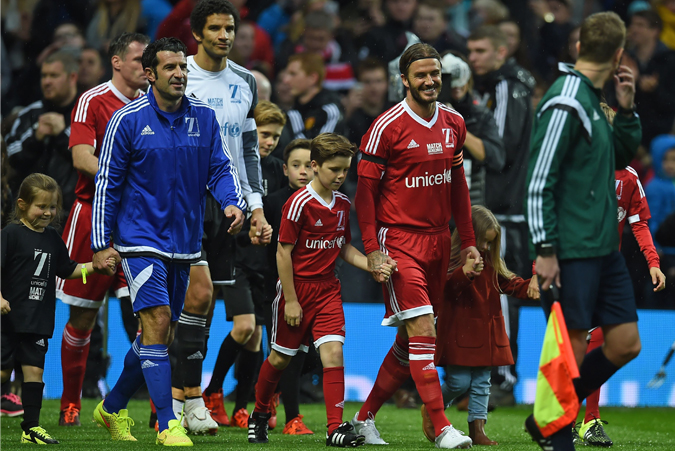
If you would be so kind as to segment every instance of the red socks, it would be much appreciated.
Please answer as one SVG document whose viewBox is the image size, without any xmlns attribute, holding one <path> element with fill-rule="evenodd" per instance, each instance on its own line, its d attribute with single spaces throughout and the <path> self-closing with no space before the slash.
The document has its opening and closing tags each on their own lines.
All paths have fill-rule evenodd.
<svg viewBox="0 0 675 451">
<path fill-rule="evenodd" d="M 91 330 L 83 331 L 74 328 L 67 322 L 63 332 L 61 350 L 61 357 L 63 381 L 63 391 L 61 401 L 61 410 L 65 410 L 72 402 L 79 409 L 81 409 L 81 401 L 80 399 L 88 354 L 89 353 Z"/>
<path fill-rule="evenodd" d="M 328 434 L 332 433 L 342 422 L 344 406 L 344 394 L 345 390 L 344 377 L 344 367 L 323 368 L 323 388 L 326 407 Z"/>
<path fill-rule="evenodd" d="M 435 337 L 410 337 L 409 346 L 410 372 L 414 381 L 420 397 L 424 403 L 434 426 L 436 436 L 438 437 L 444 428 L 450 425 L 448 420 L 444 413 L 444 406 L 440 384 L 437 372 L 434 364 L 435 348 Z"/>
<path fill-rule="evenodd" d="M 275 368 L 270 364 L 267 358 L 263 363 L 260 369 L 258 380 L 255 386 L 255 395 L 256 399 L 255 408 L 255 412 L 265 413 L 269 413 L 269 405 L 271 401 L 278 383 L 281 377 L 283 371 Z"/>
<path fill-rule="evenodd" d="M 599 388 L 586 398 L 586 411 L 584 421 L 586 423 L 596 418 L 600 418 L 599 406 L 600 392 L 601 388 Z M 601 328 L 596 328 L 591 333 L 591 339 L 587 348 L 587 353 L 599 347 L 601 347 L 604 342 L 604 336 Z"/>
<path fill-rule="evenodd" d="M 410 368 L 408 360 L 408 342 L 397 334 L 395 342 L 387 354 L 380 368 L 374 385 L 367 399 L 359 411 L 357 419 L 363 421 L 370 417 L 374 417 L 385 402 L 390 399 L 393 395 L 408 378 L 410 375 Z"/>
</svg>

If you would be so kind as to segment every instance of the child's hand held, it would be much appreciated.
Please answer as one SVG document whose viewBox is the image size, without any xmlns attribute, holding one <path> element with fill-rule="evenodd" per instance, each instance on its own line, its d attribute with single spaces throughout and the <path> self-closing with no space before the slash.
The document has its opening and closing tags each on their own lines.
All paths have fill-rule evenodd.
<svg viewBox="0 0 675 451">
<path fill-rule="evenodd" d="M 529 285 L 528 284 L 527 294 L 529 298 L 533 300 L 537 300 L 540 299 L 540 295 L 538 279 L 536 275 L 534 275 L 531 279 Z"/>
<path fill-rule="evenodd" d="M 11 311 L 10 304 L 6 299 L 2 298 L 1 301 L 0 313 L 3 315 L 7 314 Z"/>
<path fill-rule="evenodd" d="M 474 271 L 475 270 L 475 266 L 474 266 L 476 261 L 471 254 L 468 254 L 464 265 L 462 269 L 463 269 L 464 274 L 468 274 Z"/>
<path fill-rule="evenodd" d="M 393 259 L 389 256 L 387 256 L 386 264 L 391 266 L 392 268 L 392 272 L 394 271 L 398 271 L 397 266 L 397 261 Z"/>
<path fill-rule="evenodd" d="M 388 279 L 392 274 L 395 268 L 395 265 L 393 266 L 389 264 L 385 263 L 380 268 L 380 272 Z"/>
</svg>

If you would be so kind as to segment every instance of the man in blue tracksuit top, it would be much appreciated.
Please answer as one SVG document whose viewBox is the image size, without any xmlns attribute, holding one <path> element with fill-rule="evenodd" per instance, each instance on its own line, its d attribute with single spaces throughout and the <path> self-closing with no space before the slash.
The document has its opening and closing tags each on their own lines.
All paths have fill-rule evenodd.
<svg viewBox="0 0 675 451">
<path fill-rule="evenodd" d="M 136 441 L 129 431 L 131 423 L 126 408 L 129 399 L 145 381 L 158 413 L 159 430 L 156 443 L 167 446 L 192 446 L 191 442 L 172 410 L 170 365 L 167 351 L 183 306 L 191 263 L 199 260 L 207 188 L 212 193 L 232 222 L 229 232 L 234 234 L 241 228 L 246 205 L 242 198 L 236 170 L 232 164 L 214 112 L 206 103 L 185 96 L 187 65 L 185 44 L 174 38 L 163 38 L 149 45 L 143 53 L 142 62 L 151 87 L 148 93 L 115 113 L 107 126 L 99 161 L 92 217 L 92 243 L 94 267 L 103 268 L 110 257 L 121 260 L 129 286 L 134 310 L 141 318 L 142 332 L 125 358 L 123 372 L 109 395 L 94 411 L 94 420 L 109 431 L 114 440 Z"/>
</svg>

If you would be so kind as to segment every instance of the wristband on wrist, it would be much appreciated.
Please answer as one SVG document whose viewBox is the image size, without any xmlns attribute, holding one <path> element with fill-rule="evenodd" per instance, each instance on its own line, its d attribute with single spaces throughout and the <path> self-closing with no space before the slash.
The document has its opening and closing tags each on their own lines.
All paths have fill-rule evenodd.
<svg viewBox="0 0 675 451">
<path fill-rule="evenodd" d="M 88 274 L 88 272 L 85 264 L 82 264 L 81 267 L 81 271 L 83 284 L 86 284 L 87 282 L 86 278 Z"/>
<path fill-rule="evenodd" d="M 632 105 L 634 106 L 630 109 L 626 109 L 621 106 L 618 107 L 618 109 L 617 113 L 621 115 L 629 117 L 634 115 L 636 110 L 635 107 L 635 105 Z"/>
<path fill-rule="evenodd" d="M 556 250 L 555 246 L 551 243 L 545 243 L 547 242 L 543 243 L 540 243 L 535 246 L 536 248 L 536 254 L 539 256 L 546 257 L 550 257 L 556 255 Z"/>
</svg>

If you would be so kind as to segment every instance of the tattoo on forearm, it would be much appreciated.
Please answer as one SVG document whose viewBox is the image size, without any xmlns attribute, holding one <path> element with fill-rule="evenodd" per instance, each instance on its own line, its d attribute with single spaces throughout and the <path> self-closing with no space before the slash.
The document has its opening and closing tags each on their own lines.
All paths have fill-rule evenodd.
<svg viewBox="0 0 675 451">
<path fill-rule="evenodd" d="M 369 267 L 370 271 L 380 270 L 379 269 L 382 265 L 386 263 L 387 259 L 386 255 L 380 251 L 375 251 L 368 255 L 368 259 Z"/>
</svg>

